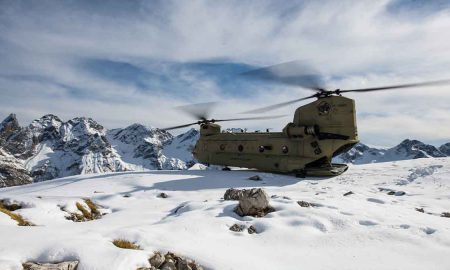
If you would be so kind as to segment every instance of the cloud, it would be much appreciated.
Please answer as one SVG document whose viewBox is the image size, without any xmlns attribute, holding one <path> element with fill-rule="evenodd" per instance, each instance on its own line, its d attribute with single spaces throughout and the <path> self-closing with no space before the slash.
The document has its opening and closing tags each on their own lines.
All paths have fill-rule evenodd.
<svg viewBox="0 0 450 270">
<path fill-rule="evenodd" d="M 216 100 L 224 102 L 216 110 L 214 117 L 221 118 L 233 116 L 238 112 L 308 95 L 307 90 L 258 82 L 241 81 L 238 74 L 262 65 L 269 65 L 302 58 L 321 72 L 330 88 L 366 87 L 444 78 L 450 78 L 450 37 L 446 34 L 450 26 L 449 6 L 446 1 L 405 1 L 199 1 L 63 1 L 0 1 L 0 118 L 15 111 L 24 124 L 46 113 L 54 113 L 66 119 L 81 115 L 93 117 L 106 126 L 112 128 L 139 122 L 161 127 L 174 125 L 193 120 L 171 108 L 183 104 Z M 450 134 L 443 123 L 448 122 L 450 93 L 447 87 L 348 95 L 357 100 L 358 121 L 361 140 L 374 144 L 391 145 L 406 137 L 439 143 L 450 139 Z M 258 129 L 270 127 L 280 130 L 290 118 L 258 122 L 226 123 L 225 127 L 242 126 Z M 295 105 L 275 112 L 292 115 Z"/>
</svg>

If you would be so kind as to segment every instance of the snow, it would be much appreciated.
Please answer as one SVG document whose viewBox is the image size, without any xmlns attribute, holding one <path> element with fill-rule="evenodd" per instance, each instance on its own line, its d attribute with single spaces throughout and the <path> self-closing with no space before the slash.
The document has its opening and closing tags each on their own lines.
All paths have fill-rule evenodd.
<svg viewBox="0 0 450 270">
<path fill-rule="evenodd" d="M 127 172 L 73 176 L 22 186 L 0 189 L 0 198 L 21 202 L 25 207 L 16 211 L 38 226 L 21 228 L 0 213 L 0 269 L 21 269 L 21 263 L 31 260 L 44 261 L 80 260 L 79 270 L 104 269 L 135 269 L 140 266 L 148 266 L 147 260 L 154 250 L 172 251 L 195 260 L 209 269 L 450 269 L 450 218 L 439 217 L 441 213 L 450 211 L 450 158 L 429 158 L 422 159 L 351 166 L 345 174 L 332 178 L 302 178 L 244 170 L 226 171 L 206 170 L 201 166 L 193 166 L 201 170 Z M 269 195 L 276 195 L 270 201 L 276 211 L 261 218 L 239 217 L 232 211 L 238 202 L 222 200 L 226 188 L 238 188 L 263 187 Z M 75 202 L 82 202 L 82 198 L 91 198 L 108 214 L 98 220 L 76 223 L 66 220 L 60 206 L 75 212 Z M 137 242 L 144 250 L 125 250 L 116 247 L 110 242 L 118 237 Z M 259 233 L 233 232 L 228 229 L 235 223 L 254 226 Z M 296 203 L 300 200 L 315 203 L 316 207 L 303 208 Z M 388 195 L 389 190 L 406 192 L 404 196 Z M 262 181 L 246 180 L 256 174 L 261 175 Z M 169 198 L 163 199 L 157 195 L 163 191 Z M 425 213 L 418 212 L 414 208 L 424 208 Z M 343 196 L 349 190 L 355 194 Z"/>
<path fill-rule="evenodd" d="M 163 149 L 163 154 L 168 157 L 171 157 L 185 161 L 190 161 L 194 159 L 192 153 L 194 146 L 200 135 L 198 131 L 194 129 L 190 129 L 189 131 L 180 135 L 176 137 L 167 145 Z"/>
</svg>

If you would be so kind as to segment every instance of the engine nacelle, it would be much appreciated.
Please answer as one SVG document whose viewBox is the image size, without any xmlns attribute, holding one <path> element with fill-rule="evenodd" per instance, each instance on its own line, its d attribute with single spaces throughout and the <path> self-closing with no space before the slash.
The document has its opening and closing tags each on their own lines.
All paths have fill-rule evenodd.
<svg viewBox="0 0 450 270">
<path fill-rule="evenodd" d="M 287 137 L 292 138 L 302 138 L 309 135 L 313 136 L 320 133 L 319 128 L 317 125 L 311 126 L 300 126 L 296 125 L 293 123 L 288 123 L 284 129 L 283 128 L 283 133 L 285 133 Z"/>
</svg>

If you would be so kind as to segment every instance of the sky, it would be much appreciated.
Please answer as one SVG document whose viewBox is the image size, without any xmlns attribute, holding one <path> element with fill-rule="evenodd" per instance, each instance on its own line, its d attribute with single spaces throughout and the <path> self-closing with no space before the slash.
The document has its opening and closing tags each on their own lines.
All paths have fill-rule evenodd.
<svg viewBox="0 0 450 270">
<path fill-rule="evenodd" d="M 270 1 L 266 0 L 252 1 L 233 0 L 223 1 L 95 1 L 32 1 L 0 0 L 0 119 L 6 118 L 10 113 L 15 113 L 23 126 L 48 113 L 57 115 L 65 121 L 78 116 L 91 117 L 107 128 L 125 127 L 133 123 L 141 123 L 149 126 L 164 127 L 193 122 L 192 118 L 174 107 L 195 103 L 218 101 L 212 115 L 215 119 L 243 117 L 240 112 L 310 95 L 310 91 L 303 88 L 244 80 L 240 74 L 257 68 L 295 60 L 307 63 L 322 76 L 328 89 L 343 89 L 379 86 L 450 78 L 450 1 L 383 0 L 377 1 Z M 356 100 L 357 118 L 360 140 L 371 145 L 392 146 L 407 138 L 412 138 L 436 145 L 450 141 L 450 85 L 443 87 L 416 88 L 370 93 L 345 95 Z M 308 102 L 303 101 L 267 114 L 288 114 L 284 118 L 260 121 L 226 122 L 223 127 L 246 127 L 251 130 L 270 128 L 281 130 L 292 118 L 296 108 Z"/>
</svg>

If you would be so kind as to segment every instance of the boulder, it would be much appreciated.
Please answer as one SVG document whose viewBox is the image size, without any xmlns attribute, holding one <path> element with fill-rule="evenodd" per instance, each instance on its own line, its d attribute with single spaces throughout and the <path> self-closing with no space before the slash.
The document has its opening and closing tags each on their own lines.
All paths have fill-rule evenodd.
<svg viewBox="0 0 450 270">
<path fill-rule="evenodd" d="M 252 224 L 247 230 L 249 234 L 253 234 L 258 232 L 257 231 L 256 229 Z"/>
<path fill-rule="evenodd" d="M 298 204 L 302 207 L 309 207 L 312 205 L 308 202 L 304 201 L 297 201 Z"/>
<path fill-rule="evenodd" d="M 65 261 L 67 262 L 54 263 L 56 264 L 50 263 L 43 263 L 27 262 L 22 265 L 24 270 L 76 270 L 79 262 L 77 261 Z"/>
<path fill-rule="evenodd" d="M 233 225 L 228 229 L 235 232 L 241 232 L 245 229 L 245 225 L 241 225 L 235 224 Z"/>
<path fill-rule="evenodd" d="M 239 203 L 235 210 L 236 213 L 241 216 L 247 216 L 262 217 L 271 212 L 275 211 L 275 209 L 269 205 L 269 197 L 265 191 L 260 188 L 255 188 L 248 190 L 242 190 L 242 195 L 240 199 L 239 198 Z"/>
<path fill-rule="evenodd" d="M 150 268 L 148 267 L 141 267 L 136 270 L 154 270 L 158 269 L 167 270 L 204 270 L 201 266 L 194 261 L 177 255 L 176 253 L 168 252 L 164 255 L 157 251 L 149 260 L 150 265 L 151 264 Z"/>
<path fill-rule="evenodd" d="M 249 176 L 248 180 L 259 181 L 263 180 L 262 179 L 259 175 L 255 175 L 250 177 Z"/>
<path fill-rule="evenodd" d="M 168 198 L 168 195 L 165 193 L 163 192 L 159 194 L 158 197 L 163 198 Z"/>
<path fill-rule="evenodd" d="M 224 195 L 224 200 L 240 200 L 241 197 L 243 197 L 243 191 L 244 193 L 245 189 L 242 190 L 230 188 L 231 189 L 226 190 L 225 194 Z"/>
<path fill-rule="evenodd" d="M 165 262 L 163 264 L 160 268 L 160 269 L 165 270 L 177 270 L 176 265 L 176 264 L 175 260 L 169 258 L 169 259 L 166 258 Z"/>
<path fill-rule="evenodd" d="M 165 257 L 159 252 L 155 252 L 155 253 L 149 260 L 150 265 L 155 267 L 156 268 L 160 267 L 165 261 Z"/>
</svg>

